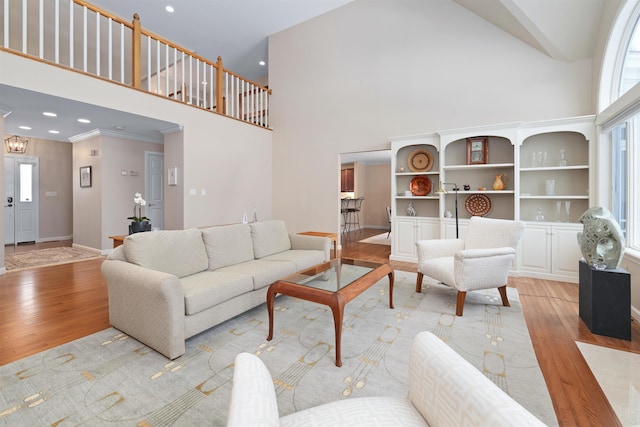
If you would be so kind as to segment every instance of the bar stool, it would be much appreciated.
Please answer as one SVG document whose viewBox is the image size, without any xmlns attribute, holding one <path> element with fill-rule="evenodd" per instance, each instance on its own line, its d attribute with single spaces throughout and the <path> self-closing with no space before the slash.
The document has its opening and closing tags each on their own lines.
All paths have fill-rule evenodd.
<svg viewBox="0 0 640 427">
<path fill-rule="evenodd" d="M 350 232 L 350 225 L 357 226 L 359 232 L 361 230 L 360 225 L 359 214 L 365 197 L 360 197 L 353 200 L 353 206 L 348 206 L 347 210 L 347 214 L 348 226 L 347 228 Z"/>
</svg>

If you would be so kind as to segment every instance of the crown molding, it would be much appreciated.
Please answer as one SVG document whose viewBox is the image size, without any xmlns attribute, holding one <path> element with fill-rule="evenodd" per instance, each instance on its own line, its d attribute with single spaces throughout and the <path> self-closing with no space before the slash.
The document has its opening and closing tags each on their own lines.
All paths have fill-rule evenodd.
<svg viewBox="0 0 640 427">
<path fill-rule="evenodd" d="M 90 131 L 80 134 L 69 137 L 69 141 L 73 143 L 81 141 L 98 136 L 105 136 L 118 138 L 123 139 L 135 140 L 145 142 L 161 144 L 165 143 L 163 139 L 139 135 L 117 131 L 110 130 L 104 129 L 95 129 Z"/>
</svg>

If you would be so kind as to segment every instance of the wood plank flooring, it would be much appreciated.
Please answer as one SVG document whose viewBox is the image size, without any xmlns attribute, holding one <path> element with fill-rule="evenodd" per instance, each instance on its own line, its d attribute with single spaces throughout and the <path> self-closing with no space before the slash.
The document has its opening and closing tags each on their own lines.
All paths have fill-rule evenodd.
<svg viewBox="0 0 640 427">
<path fill-rule="evenodd" d="M 0 366 L 109 327 L 107 288 L 99 268 L 103 260 L 99 259 L 8 273 L 0 277 Z M 536 354 L 542 370 L 561 426 L 616 426 L 620 423 L 574 342 L 581 341 L 640 353 L 640 326 L 633 321 L 631 342 L 592 334 L 578 317 L 578 288 L 575 284 L 527 278 L 511 278 L 508 285 L 518 289 L 525 316 Z M 388 262 L 390 246 L 360 243 L 360 240 L 380 233 L 384 230 L 365 229 L 342 236 L 342 255 L 350 257 L 382 262 Z M 45 244 L 6 246 L 5 252 L 37 249 L 59 245 L 70 246 L 71 242 L 50 242 Z M 391 261 L 393 269 L 416 272 L 416 264 Z"/>
</svg>

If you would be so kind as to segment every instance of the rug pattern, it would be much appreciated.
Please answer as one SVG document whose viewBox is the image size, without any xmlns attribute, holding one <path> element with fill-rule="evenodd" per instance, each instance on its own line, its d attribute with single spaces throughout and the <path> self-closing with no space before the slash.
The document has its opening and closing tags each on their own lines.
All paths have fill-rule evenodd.
<svg viewBox="0 0 640 427">
<path fill-rule="evenodd" d="M 9 271 L 15 271 L 28 268 L 33 268 L 52 265 L 62 264 L 101 257 L 100 253 L 71 247 L 57 247 L 52 248 L 6 254 L 5 257 L 5 268 Z"/>
<path fill-rule="evenodd" d="M 265 305 L 260 306 L 188 340 L 186 354 L 172 361 L 112 328 L 1 367 L 0 372 L 0 425 L 64 425 L 155 426 L 222 425 L 226 423 L 235 355 L 244 351 L 256 354 L 264 361 L 273 376 L 281 416 L 320 404 L 344 398 L 379 395 L 404 397 L 407 393 L 409 348 L 414 335 L 423 330 L 431 330 L 548 425 L 557 425 L 555 414 L 531 344 L 516 290 L 508 289 L 512 308 L 501 307 L 497 290 L 468 293 L 464 317 L 455 317 L 455 292 L 448 287 L 426 280 L 422 294 L 414 292 L 415 274 L 397 271 L 394 289 L 394 309 L 388 308 L 388 282 L 385 278 L 347 305 L 345 311 L 342 346 L 343 367 L 336 368 L 332 313 L 328 307 L 284 296 L 276 299 L 274 338 L 267 342 L 268 320 Z"/>
</svg>

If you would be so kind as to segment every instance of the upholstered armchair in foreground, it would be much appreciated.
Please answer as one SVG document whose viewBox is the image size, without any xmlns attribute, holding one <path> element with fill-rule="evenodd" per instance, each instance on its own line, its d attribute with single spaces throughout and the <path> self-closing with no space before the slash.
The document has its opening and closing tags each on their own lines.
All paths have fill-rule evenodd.
<svg viewBox="0 0 640 427">
<path fill-rule="evenodd" d="M 421 240 L 416 242 L 418 256 L 416 292 L 421 292 L 423 276 L 428 276 L 458 290 L 455 315 L 462 317 L 466 293 L 470 291 L 493 288 L 498 288 L 504 306 L 510 306 L 507 296 L 506 287 L 510 268 L 516 257 L 516 248 L 525 227 L 524 222 L 518 221 L 472 217 L 464 239 Z"/>
<path fill-rule="evenodd" d="M 541 426 L 545 425 L 478 370 L 431 332 L 426 331 L 418 334 L 414 339 L 410 354 L 408 397 L 366 397 L 342 399 L 280 417 L 273 381 L 268 370 L 260 358 L 250 353 L 240 353 L 235 360 L 232 393 L 227 427 L 326 426 L 336 427 L 407 426 L 463 426 L 467 425 L 499 427 L 514 426 Z"/>
</svg>

